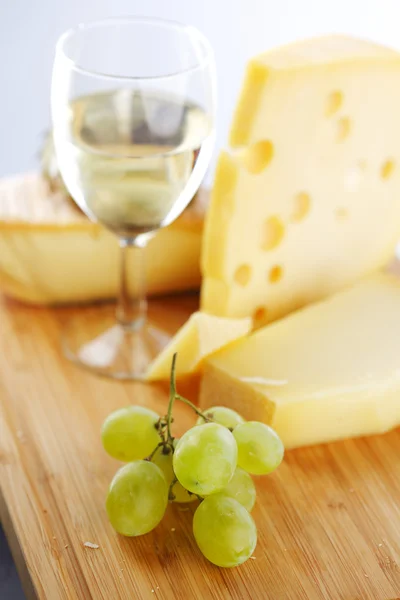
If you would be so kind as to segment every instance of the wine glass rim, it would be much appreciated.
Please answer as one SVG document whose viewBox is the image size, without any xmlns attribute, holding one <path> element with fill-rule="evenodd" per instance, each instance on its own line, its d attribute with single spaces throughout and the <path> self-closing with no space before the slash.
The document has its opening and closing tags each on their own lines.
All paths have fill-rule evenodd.
<svg viewBox="0 0 400 600">
<path fill-rule="evenodd" d="M 191 73 L 204 68 L 210 63 L 214 54 L 211 44 L 207 37 L 198 29 L 194 26 L 185 24 L 178 21 L 154 17 L 134 16 L 111 17 L 87 22 L 83 22 L 65 31 L 58 39 L 56 46 L 56 55 L 61 55 L 63 59 L 68 62 L 75 71 L 91 76 L 117 80 L 159 80 L 168 79 Z M 89 69 L 81 65 L 67 54 L 64 47 L 65 43 L 75 35 L 87 30 L 114 24 L 140 24 L 140 23 L 157 25 L 172 28 L 190 33 L 201 43 L 202 49 L 202 57 L 193 65 L 180 70 L 165 74 L 145 76 L 121 75 Z"/>
</svg>

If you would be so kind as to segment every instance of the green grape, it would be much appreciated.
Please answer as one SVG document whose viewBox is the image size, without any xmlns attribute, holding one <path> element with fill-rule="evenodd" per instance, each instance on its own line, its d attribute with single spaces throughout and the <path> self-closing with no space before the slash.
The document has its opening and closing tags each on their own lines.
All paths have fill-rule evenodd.
<svg viewBox="0 0 400 600">
<path fill-rule="evenodd" d="M 169 487 L 175 476 L 172 464 L 173 455 L 171 451 L 166 454 L 163 447 L 159 447 L 151 460 L 161 469 L 166 479 L 168 485 Z M 178 481 L 174 485 L 171 492 L 175 495 L 174 501 L 180 503 L 192 502 L 197 499 L 195 495 L 189 493 Z M 178 440 L 174 440 L 174 444 L 175 446 Z"/>
<path fill-rule="evenodd" d="M 254 521 L 248 511 L 236 500 L 220 493 L 206 498 L 195 511 L 193 522 L 193 532 L 199 548 L 205 557 L 211 562 L 220 567 L 233 567 L 241 564 L 251 556 L 257 543 L 257 531 Z"/>
<path fill-rule="evenodd" d="M 208 423 L 200 427 L 195 427 L 187 431 L 178 442 L 173 457 L 173 468 L 177 478 L 184 488 L 201 496 L 207 495 L 220 491 L 227 485 L 234 473 L 237 461 L 237 447 L 234 437 L 228 429 L 217 423 Z"/>
<path fill-rule="evenodd" d="M 143 460 L 138 460 L 125 465 L 118 470 L 110 485 L 106 501 L 106 510 L 111 524 L 118 533 L 127 536 L 137 536 L 147 533 L 156 527 L 164 515 L 168 502 L 168 486 L 165 478 L 160 468 L 151 462 Z"/>
<path fill-rule="evenodd" d="M 284 453 L 284 447 L 282 441 L 273 429 L 261 422 L 251 421 L 238 425 L 234 430 L 233 434 L 238 446 L 238 465 L 249 473 L 257 475 L 264 475 L 269 473 L 276 469 L 282 461 Z"/>
<path fill-rule="evenodd" d="M 240 414 L 233 410 L 223 406 L 214 406 L 202 412 L 214 422 L 218 423 L 232 430 L 239 424 L 246 422 Z M 200 416 L 197 421 L 196 425 L 204 424 L 206 421 Z"/>
<path fill-rule="evenodd" d="M 233 476 L 229 483 L 220 493 L 235 499 L 250 512 L 254 506 L 256 498 L 256 491 L 254 483 L 250 475 L 245 471 L 239 467 L 237 467 Z"/>
<path fill-rule="evenodd" d="M 160 441 L 155 425 L 159 419 L 159 415 L 155 412 L 147 408 L 140 406 L 129 406 L 117 410 L 110 414 L 103 423 L 101 435 L 103 445 L 108 454 L 117 459 L 126 462 L 147 457 L 154 449 Z"/>
</svg>

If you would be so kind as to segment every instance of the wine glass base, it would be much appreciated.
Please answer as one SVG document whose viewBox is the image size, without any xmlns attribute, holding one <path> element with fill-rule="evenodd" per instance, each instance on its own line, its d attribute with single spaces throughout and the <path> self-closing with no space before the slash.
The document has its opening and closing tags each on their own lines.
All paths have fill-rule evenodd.
<svg viewBox="0 0 400 600">
<path fill-rule="evenodd" d="M 146 322 L 141 328 L 135 329 L 126 327 L 116 322 L 114 315 L 91 319 L 84 315 L 78 316 L 67 323 L 62 335 L 62 348 L 65 355 L 72 362 L 99 375 L 121 380 L 134 380 L 143 381 L 148 367 L 170 340 L 169 334 L 155 326 L 150 322 Z"/>
</svg>

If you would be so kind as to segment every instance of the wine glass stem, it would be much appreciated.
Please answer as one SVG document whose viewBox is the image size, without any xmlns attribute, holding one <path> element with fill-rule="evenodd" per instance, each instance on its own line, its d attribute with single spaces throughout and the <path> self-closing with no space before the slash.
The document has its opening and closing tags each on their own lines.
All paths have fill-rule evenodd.
<svg viewBox="0 0 400 600">
<path fill-rule="evenodd" d="M 138 243 L 134 240 L 119 239 L 121 260 L 120 261 L 120 287 L 117 302 L 116 317 L 118 321 L 124 328 L 132 331 L 136 331 L 142 328 L 146 322 L 147 314 L 146 282 L 145 267 L 145 243 Z"/>
</svg>

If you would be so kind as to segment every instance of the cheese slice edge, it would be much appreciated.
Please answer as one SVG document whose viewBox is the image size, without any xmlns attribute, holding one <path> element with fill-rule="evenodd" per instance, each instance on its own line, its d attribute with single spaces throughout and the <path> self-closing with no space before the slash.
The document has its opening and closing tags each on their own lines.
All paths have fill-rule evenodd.
<svg viewBox="0 0 400 600">
<path fill-rule="evenodd" d="M 206 408 L 218 402 L 236 410 L 248 419 L 264 421 L 276 429 L 287 448 L 291 448 L 357 436 L 383 432 L 400 425 L 400 369 L 398 361 L 400 354 L 400 281 L 395 275 L 382 273 L 373 276 L 322 302 L 310 306 L 258 331 L 244 340 L 239 341 L 205 361 L 200 397 L 200 407 Z"/>
<path fill-rule="evenodd" d="M 145 377 L 146 381 L 169 380 L 173 355 L 177 353 L 176 376 L 178 377 L 198 372 L 203 361 L 215 352 L 249 333 L 251 329 L 251 320 L 247 318 L 243 319 L 230 319 L 220 318 L 195 311 L 179 330 L 166 347 L 149 367 Z"/>
</svg>

